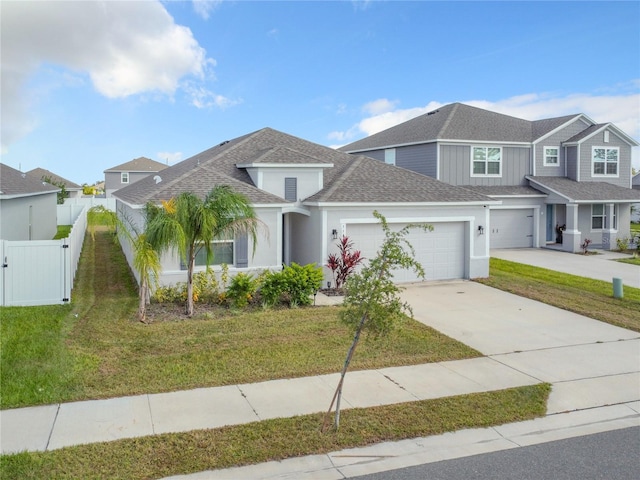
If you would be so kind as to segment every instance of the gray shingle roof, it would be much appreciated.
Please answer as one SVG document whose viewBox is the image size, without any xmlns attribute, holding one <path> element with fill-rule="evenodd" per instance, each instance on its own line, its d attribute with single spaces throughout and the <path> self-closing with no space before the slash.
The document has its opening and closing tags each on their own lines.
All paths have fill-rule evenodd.
<svg viewBox="0 0 640 480">
<path fill-rule="evenodd" d="M 429 177 L 364 156 L 356 156 L 347 166 L 326 188 L 309 198 L 311 202 L 362 203 L 424 203 L 473 202 L 486 202 L 491 200 L 485 196 L 461 187 L 453 186 Z"/>
<path fill-rule="evenodd" d="M 184 191 L 190 191 L 201 196 L 206 195 L 215 185 L 226 184 L 247 196 L 253 204 L 291 203 L 282 198 L 259 189 L 253 183 L 245 169 L 236 167 L 268 158 L 267 163 L 328 164 L 334 165 L 324 169 L 324 189 L 306 200 L 314 202 L 481 202 L 490 201 L 487 197 L 463 188 L 449 185 L 426 176 L 361 156 L 357 157 L 268 128 L 260 130 L 218 145 L 166 169 L 114 192 L 114 196 L 128 203 L 137 205 L 168 199 Z M 161 181 L 156 183 L 155 177 L 160 177 Z"/>
<path fill-rule="evenodd" d="M 166 169 L 167 165 L 145 157 L 139 157 L 130 161 L 108 169 L 103 172 L 157 172 Z"/>
<path fill-rule="evenodd" d="M 60 190 L 59 188 L 27 175 L 7 165 L 0 163 L 0 196 L 4 197 L 23 196 L 56 192 Z"/>
<path fill-rule="evenodd" d="M 530 121 L 458 103 L 453 103 L 390 128 L 340 148 L 343 152 L 355 152 L 394 146 L 419 143 L 436 140 L 455 140 L 530 143 L 580 115 L 572 115 L 535 121 Z"/>
<path fill-rule="evenodd" d="M 471 190 L 477 193 L 493 197 L 502 196 L 521 196 L 542 195 L 541 192 L 529 186 L 465 186 L 464 188 Z"/>
<path fill-rule="evenodd" d="M 64 184 L 67 190 L 79 190 L 83 187 L 79 185 L 60 176 L 53 173 L 48 170 L 41 168 L 36 168 L 26 172 L 27 175 L 40 181 L 42 181 L 44 177 L 50 178 L 53 182 L 60 183 Z"/>
<path fill-rule="evenodd" d="M 607 182 L 579 182 L 563 177 L 533 176 L 526 176 L 533 187 L 540 186 L 558 194 L 570 201 L 575 202 L 603 202 L 607 201 L 618 202 L 636 202 L 640 200 L 640 191 L 614 185 Z"/>
</svg>

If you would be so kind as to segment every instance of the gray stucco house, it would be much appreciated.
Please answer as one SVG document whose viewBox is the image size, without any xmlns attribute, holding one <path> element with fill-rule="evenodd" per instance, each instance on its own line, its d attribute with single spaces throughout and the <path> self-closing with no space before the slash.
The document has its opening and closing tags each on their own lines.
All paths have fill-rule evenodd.
<svg viewBox="0 0 640 480">
<path fill-rule="evenodd" d="M 39 181 L 44 181 L 45 179 L 49 179 L 56 184 L 65 184 L 66 198 L 79 198 L 82 196 L 83 190 L 82 186 L 77 184 L 50 171 L 42 168 L 36 168 L 26 172 L 27 175 Z"/>
<path fill-rule="evenodd" d="M 577 252 L 587 237 L 596 247 L 615 248 L 617 238 L 629 236 L 630 204 L 640 201 L 640 191 L 631 189 L 631 149 L 639 143 L 611 123 L 597 124 L 584 114 L 580 114 L 530 121 L 458 103 L 453 103 L 340 148 L 344 152 L 363 155 L 426 175 L 451 185 L 456 185 L 487 196 L 500 202 L 492 206 L 487 228 L 490 235 L 491 248 L 534 247 L 556 244 L 565 251 Z"/>
<path fill-rule="evenodd" d="M 114 193 L 118 214 L 134 220 L 140 227 L 144 225 L 143 208 L 148 201 L 159 204 L 187 190 L 203 196 L 216 185 L 225 184 L 248 197 L 268 231 L 268 238 L 260 237 L 255 251 L 247 238 L 220 239 L 214 246 L 216 270 L 222 262 L 229 265 L 231 274 L 239 272 L 258 272 L 268 269 L 278 270 L 289 263 L 325 265 L 329 254 L 337 252 L 337 239 L 346 234 L 367 259 L 374 256 L 383 238 L 382 229 L 373 215 L 374 209 L 382 213 L 393 228 L 400 228 L 409 223 L 430 223 L 435 229 L 428 233 L 414 231 L 409 238 L 429 280 L 482 277 L 489 273 L 489 245 L 484 230 L 489 220 L 489 208 L 500 203 L 478 192 L 444 183 L 433 178 L 360 155 L 351 155 L 268 128 L 220 144 Z M 163 269 L 161 284 L 171 284 L 186 280 L 186 272 L 177 255 L 165 255 L 162 259 Z M 401 282 L 417 280 L 411 271 L 396 273 L 395 280 Z M 127 245 L 122 245 L 128 260 L 132 263 L 132 253 Z M 331 281 L 331 273 L 325 268 L 325 281 Z"/>
<path fill-rule="evenodd" d="M 105 177 L 105 184 L 104 188 L 106 198 L 111 197 L 114 191 L 134 183 L 148 176 L 166 169 L 167 165 L 145 157 L 139 157 L 130 161 L 108 169 L 104 171 Z"/>
<path fill-rule="evenodd" d="M 31 177 L 24 173 L 9 166 L 0 163 L 0 239 L 7 240 L 52 240 L 57 232 L 57 193 L 61 189 Z"/>
</svg>

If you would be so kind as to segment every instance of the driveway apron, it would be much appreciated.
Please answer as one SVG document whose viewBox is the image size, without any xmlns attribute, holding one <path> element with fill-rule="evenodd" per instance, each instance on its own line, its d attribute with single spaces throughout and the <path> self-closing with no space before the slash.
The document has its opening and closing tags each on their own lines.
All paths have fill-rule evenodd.
<svg viewBox="0 0 640 480">
<path fill-rule="evenodd" d="M 553 385 L 547 413 L 636 401 L 640 400 L 640 334 L 476 283 L 462 282 L 407 284 L 402 296 L 412 307 L 415 319 L 478 350 L 497 363 Z"/>
</svg>

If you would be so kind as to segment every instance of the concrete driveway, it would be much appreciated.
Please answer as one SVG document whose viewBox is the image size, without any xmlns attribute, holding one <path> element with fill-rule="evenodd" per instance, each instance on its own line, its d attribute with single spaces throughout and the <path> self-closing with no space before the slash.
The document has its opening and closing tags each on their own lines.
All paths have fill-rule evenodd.
<svg viewBox="0 0 640 480">
<path fill-rule="evenodd" d="M 615 260 L 622 258 L 629 258 L 629 255 L 616 252 L 597 250 L 597 255 L 583 255 L 547 249 L 522 248 L 524 249 L 491 249 L 491 256 L 497 258 L 544 268 L 595 279 L 611 282 L 613 278 L 621 278 L 624 284 L 640 289 L 640 266 L 622 263 Z"/>
<path fill-rule="evenodd" d="M 548 407 L 548 414 L 614 404 L 640 401 L 640 334 L 498 290 L 473 282 L 456 282 L 407 285 L 402 296 L 412 307 L 417 320 L 480 351 L 494 361 L 544 382 L 553 383 L 553 388 Z"/>
</svg>

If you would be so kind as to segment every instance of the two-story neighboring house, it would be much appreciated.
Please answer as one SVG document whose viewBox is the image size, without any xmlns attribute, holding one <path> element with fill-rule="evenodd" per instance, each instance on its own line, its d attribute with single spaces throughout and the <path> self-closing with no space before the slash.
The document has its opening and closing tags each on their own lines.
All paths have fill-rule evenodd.
<svg viewBox="0 0 640 480">
<path fill-rule="evenodd" d="M 114 192 L 119 189 L 125 187 L 142 179 L 150 175 L 161 171 L 168 167 L 167 165 L 145 157 L 140 157 L 130 161 L 108 169 L 104 171 L 105 177 L 105 194 L 107 198 L 111 197 Z"/>
<path fill-rule="evenodd" d="M 613 124 L 597 124 L 584 114 L 580 114 L 530 121 L 458 103 L 453 103 L 340 148 L 344 152 L 361 154 L 427 175 L 452 185 L 463 186 L 502 202 L 491 206 L 487 223 L 491 248 L 536 247 L 560 243 L 563 250 L 578 252 L 585 239 L 604 248 L 616 248 L 616 239 L 630 236 L 630 204 L 640 200 L 640 192 L 631 188 L 631 148 L 640 144 Z"/>
</svg>

